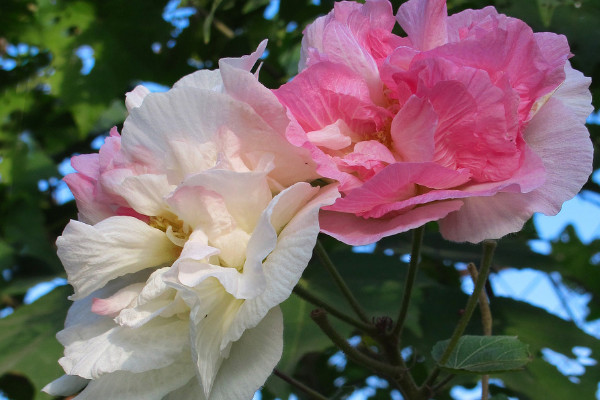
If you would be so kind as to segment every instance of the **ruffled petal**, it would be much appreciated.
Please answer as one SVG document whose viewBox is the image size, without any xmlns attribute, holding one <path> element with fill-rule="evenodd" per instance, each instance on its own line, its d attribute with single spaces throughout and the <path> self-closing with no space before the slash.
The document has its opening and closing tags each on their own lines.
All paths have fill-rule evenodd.
<svg viewBox="0 0 600 400">
<path fill-rule="evenodd" d="M 298 183 L 286 191 L 281 193 L 277 203 L 273 204 L 272 210 L 264 214 L 265 220 L 269 220 L 273 230 L 278 233 L 276 247 L 268 255 L 262 264 L 262 269 L 266 282 L 266 286 L 259 296 L 245 300 L 241 306 L 239 313 L 223 339 L 223 344 L 238 340 L 245 330 L 256 326 L 269 310 L 289 297 L 293 289 L 310 260 L 319 230 L 318 219 L 319 210 L 322 206 L 331 204 L 340 196 L 336 186 L 332 185 L 322 188 L 315 194 L 315 190 L 305 183 Z M 249 255 L 254 247 L 254 243 L 249 243 Z M 256 236 L 256 244 L 263 240 L 260 236 Z"/>
<path fill-rule="evenodd" d="M 397 19 L 400 25 L 408 35 L 414 47 L 422 51 L 426 51 L 438 46 L 444 45 L 447 41 L 447 30 L 446 25 L 447 9 L 445 0 L 410 0 L 400 6 L 397 15 Z"/>
<path fill-rule="evenodd" d="M 103 286 L 112 279 L 148 268 L 171 262 L 177 257 L 177 248 L 167 237 L 164 233 L 135 218 L 115 216 L 104 220 L 93 226 L 76 221 L 71 221 L 57 240 L 58 254 L 66 270 L 69 282 L 75 288 L 75 293 L 70 299 L 79 299 L 84 297 Z"/>
<path fill-rule="evenodd" d="M 163 368 L 150 370 L 142 373 L 134 373 L 127 371 L 121 371 L 105 375 L 96 380 L 91 381 L 82 393 L 76 396 L 73 400 L 123 399 L 121 400 L 161 400 L 170 393 L 185 385 L 193 377 L 194 369 L 190 362 L 184 361 L 180 361 Z"/>
<path fill-rule="evenodd" d="M 230 353 L 230 357 L 224 360 L 222 365 L 213 385 L 210 395 L 210 400 L 249 400 L 266 380 L 281 357 L 283 346 L 282 336 L 283 324 L 281 312 L 277 306 L 268 313 L 257 327 L 247 330 L 238 342 L 233 343 Z M 164 400 L 206 400 L 202 387 L 198 379 L 192 379 L 184 386 L 168 395 Z"/>
<path fill-rule="evenodd" d="M 412 96 L 409 99 L 393 119 L 391 127 L 391 136 L 394 149 L 402 158 L 406 162 L 427 162 L 433 160 L 435 148 L 434 134 L 437 127 L 437 115 L 428 100 Z"/>
<path fill-rule="evenodd" d="M 275 307 L 267 313 L 256 327 L 246 330 L 240 339 L 232 344 L 229 357 L 222 364 L 210 394 L 210 400 L 244 400 L 252 398 L 254 394 L 265 382 L 280 359 L 283 351 L 283 318 L 279 307 Z"/>
<path fill-rule="evenodd" d="M 136 283 L 131 285 L 127 286 L 108 298 L 94 298 L 92 304 L 91 311 L 96 314 L 114 317 L 119 314 L 119 312 L 131 304 L 134 299 L 139 295 L 145 284 L 143 283 Z"/>
<path fill-rule="evenodd" d="M 145 174 L 125 178 L 118 186 L 118 192 L 136 212 L 149 216 L 159 216 L 167 213 L 165 198 L 168 194 L 174 190 L 176 186 L 169 184 L 166 175 Z"/>
<path fill-rule="evenodd" d="M 96 182 L 82 174 L 74 173 L 64 177 L 63 180 L 68 186 L 75 198 L 78 211 L 78 219 L 83 222 L 90 224 L 94 224 L 115 215 L 115 211 L 110 206 L 104 202 L 98 201 L 97 194 Z"/>
<path fill-rule="evenodd" d="M 183 351 L 189 351 L 188 336 L 188 321 L 177 318 L 168 319 L 164 318 L 156 319 L 137 329 L 117 325 L 110 318 L 104 317 L 89 325 L 78 324 L 66 328 L 57 334 L 57 338 L 65 347 L 65 356 L 58 361 L 68 375 L 76 375 L 88 379 L 96 379 L 106 374 L 118 371 L 128 371 L 137 373 L 168 366 L 180 357 Z M 152 351 L 148 351 L 149 342 L 153 346 Z"/>
<path fill-rule="evenodd" d="M 464 207 L 440 221 L 440 231 L 447 240 L 477 242 L 486 239 L 495 239 L 519 230 L 534 212 L 541 212 L 547 215 L 554 215 L 560 211 L 563 202 L 575 196 L 587 180 L 592 171 L 593 148 L 587 130 L 578 118 L 557 99 L 551 98 L 533 118 L 524 134 L 525 139 L 533 151 L 542 159 L 546 172 L 546 179 L 542 186 L 527 193 L 499 193 L 492 197 L 466 199 Z"/>
<path fill-rule="evenodd" d="M 591 78 L 586 77 L 580 72 L 572 68 L 569 62 L 566 62 L 565 69 L 566 79 L 560 86 L 553 95 L 552 98 L 560 101 L 575 114 L 576 118 L 583 124 L 588 117 L 594 110 L 592 103 L 592 96 L 589 87 L 591 82 Z"/>
<path fill-rule="evenodd" d="M 367 219 L 351 214 L 332 211 L 321 211 L 320 218 L 321 231 L 347 244 L 356 246 L 374 243 L 383 237 L 407 231 L 423 225 L 428 222 L 438 220 L 459 209 L 463 204 L 463 200 L 450 200 L 446 201 L 436 202 L 423 205 L 400 215 L 386 219 L 378 218 L 371 218 Z"/>
<path fill-rule="evenodd" d="M 540 188 L 527 194 L 531 208 L 547 215 L 554 215 L 559 212 L 563 203 L 575 196 L 586 182 L 592 171 L 593 149 L 588 130 L 580 119 L 574 115 L 557 99 L 552 98 L 536 115 L 527 128 L 524 134 L 524 138 L 533 151 L 542 159 L 546 172 L 546 181 Z"/>
</svg>

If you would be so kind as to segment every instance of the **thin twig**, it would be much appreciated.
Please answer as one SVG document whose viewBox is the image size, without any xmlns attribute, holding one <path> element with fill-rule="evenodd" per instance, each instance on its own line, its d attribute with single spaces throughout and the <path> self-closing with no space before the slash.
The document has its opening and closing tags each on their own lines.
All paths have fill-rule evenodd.
<svg viewBox="0 0 600 400">
<path fill-rule="evenodd" d="M 358 302 L 345 282 L 330 258 L 321 242 L 317 241 L 315 249 L 317 255 L 334 280 L 336 284 L 352 308 L 356 314 L 363 322 L 368 323 L 370 322 L 369 318 Z"/>
<path fill-rule="evenodd" d="M 293 290 L 294 293 L 306 301 L 316 306 L 324 309 L 332 315 L 341 320 L 351 325 L 365 333 L 372 334 L 374 333 L 375 329 L 371 324 L 367 324 L 352 317 L 337 309 L 323 300 L 315 296 L 298 284 Z"/>
<path fill-rule="evenodd" d="M 376 360 L 362 353 L 352 346 L 342 337 L 341 337 L 329 323 L 326 310 L 321 309 L 316 309 L 311 313 L 311 317 L 321 329 L 337 347 L 345 353 L 348 358 L 378 373 L 388 377 L 398 383 L 405 397 L 412 400 L 421 400 L 423 398 L 407 369 Z"/>
<path fill-rule="evenodd" d="M 556 279 L 550 272 L 547 275 L 559 300 L 565 311 L 574 324 L 579 327 L 578 321 L 568 303 L 568 301 L 560 287 L 560 283 Z"/>
<path fill-rule="evenodd" d="M 459 321 L 455 329 L 445 350 L 432 371 L 419 390 L 423 393 L 430 393 L 432 385 L 439 374 L 440 370 L 439 365 L 444 365 L 448 360 L 453 351 L 465 330 L 467 325 L 471 318 L 474 310 L 479 300 L 479 296 L 485 285 L 490 269 L 496 244 L 496 241 L 486 240 L 483 244 L 483 253 L 480 272 L 473 291 L 469 298 L 464 312 Z"/>
<path fill-rule="evenodd" d="M 489 301 L 484 290 L 481 290 L 479 297 L 479 304 L 484 335 L 488 336 L 492 336 L 492 314 L 489 305 Z M 487 374 L 482 376 L 481 383 L 482 381 L 482 387 L 481 400 L 488 400 L 489 396 L 489 380 L 490 376 Z M 469 263 L 467 267 L 474 285 L 478 279 L 478 272 L 476 267 L 473 263 Z"/>
<path fill-rule="evenodd" d="M 479 305 L 481 316 L 483 331 L 484 335 L 488 336 L 492 336 L 492 323 L 493 321 L 488 298 L 484 290 L 482 290 L 479 295 Z M 475 285 L 477 281 L 479 274 L 476 267 L 473 263 L 469 263 L 467 268 Z"/>
<path fill-rule="evenodd" d="M 424 225 L 413 230 L 413 235 L 411 255 L 408 273 L 406 278 L 400 310 L 397 320 L 392 332 L 392 334 L 400 340 L 401 337 L 409 307 L 412 291 L 415 281 L 419 264 L 420 250 L 423 239 L 425 226 Z"/>
<path fill-rule="evenodd" d="M 327 312 L 322 309 L 316 309 L 311 312 L 311 317 L 335 345 L 340 349 L 351 359 L 368 367 L 373 370 L 387 375 L 396 376 L 402 374 L 404 371 L 400 368 L 393 366 L 390 364 L 375 360 L 360 352 L 349 344 L 346 339 L 339 335 L 330 324 L 327 317 Z"/>
<path fill-rule="evenodd" d="M 301 382 L 283 373 L 277 369 L 273 369 L 273 374 L 277 376 L 286 382 L 293 386 L 302 391 L 316 400 L 328 400 L 328 398 L 322 395 L 316 391 L 307 386 Z"/>
<path fill-rule="evenodd" d="M 437 384 L 432 388 L 433 392 L 436 393 L 440 390 L 452 380 L 455 376 L 454 374 L 451 374 L 449 375 Z"/>
</svg>

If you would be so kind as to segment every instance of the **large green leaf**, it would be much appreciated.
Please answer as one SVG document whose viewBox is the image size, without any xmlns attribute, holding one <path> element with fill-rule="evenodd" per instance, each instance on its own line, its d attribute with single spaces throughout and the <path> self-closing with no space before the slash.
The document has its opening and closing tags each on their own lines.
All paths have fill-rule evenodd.
<svg viewBox="0 0 600 400">
<path fill-rule="evenodd" d="M 62 347 L 55 338 L 55 334 L 62 328 L 67 310 L 71 302 L 66 299 L 71 292 L 71 287 L 60 287 L 29 305 L 20 307 L 12 314 L 5 318 L 0 320 L 0 376 L 8 372 L 24 375 L 32 382 L 37 394 L 35 399 L 49 399 L 49 396 L 39 392 L 44 385 L 61 376 L 63 372 L 57 362 L 62 354 Z"/>
<path fill-rule="evenodd" d="M 527 346 L 521 342 L 514 336 L 480 336 L 466 335 L 461 337 L 445 363 L 439 364 L 441 358 L 451 340 L 445 340 L 437 343 L 432 350 L 432 356 L 444 370 L 454 373 L 464 373 L 489 374 L 522 369 L 531 359 Z"/>
</svg>

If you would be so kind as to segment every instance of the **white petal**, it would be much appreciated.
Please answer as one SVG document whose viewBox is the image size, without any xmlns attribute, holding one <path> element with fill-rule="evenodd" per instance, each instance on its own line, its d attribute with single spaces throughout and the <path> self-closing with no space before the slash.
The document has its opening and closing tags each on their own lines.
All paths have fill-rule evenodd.
<svg viewBox="0 0 600 400">
<path fill-rule="evenodd" d="M 174 287 L 179 288 L 178 284 L 182 284 L 189 288 L 194 288 L 209 278 L 215 278 L 219 281 L 222 288 L 235 297 L 241 299 L 247 297 L 247 293 L 242 291 L 243 287 L 241 283 L 244 278 L 242 274 L 235 268 L 224 267 L 220 265 L 211 264 L 208 259 L 212 256 L 217 255 L 221 252 L 217 249 L 206 245 L 202 240 L 202 231 L 194 231 L 185 245 L 179 259 L 175 262 L 170 270 L 165 276 L 166 280 L 175 284 Z M 257 290 L 264 291 L 264 285 Z M 200 236 L 200 240 L 196 240 L 196 236 Z"/>
<path fill-rule="evenodd" d="M 187 224 L 196 232 L 204 232 L 205 238 L 209 240 L 230 232 L 234 229 L 236 225 L 234 220 L 227 207 L 225 199 L 218 193 L 200 186 L 180 186 L 173 194 L 167 197 L 166 201 L 170 208 L 179 218 Z"/>
<path fill-rule="evenodd" d="M 267 182 L 266 176 L 269 171 L 249 172 L 240 172 L 217 169 L 213 169 L 189 177 L 183 182 L 184 187 L 200 187 L 212 191 L 221 195 L 226 206 L 228 213 L 236 220 L 236 225 L 248 232 L 253 230 L 261 213 L 272 198 L 271 191 Z"/>
<path fill-rule="evenodd" d="M 220 68 L 223 64 L 226 64 L 242 70 L 249 71 L 253 68 L 259 58 L 261 57 L 265 50 L 267 45 L 267 39 L 264 39 L 258 46 L 256 51 L 255 51 L 249 55 L 245 55 L 241 57 L 237 58 L 224 58 L 219 61 Z"/>
<path fill-rule="evenodd" d="M 164 215 L 167 211 L 166 203 L 164 199 L 168 194 L 174 190 L 176 186 L 169 184 L 165 175 L 144 174 L 125 178 L 118 188 L 118 194 L 125 199 L 132 208 L 139 213 L 148 216 L 157 216 Z"/>
<path fill-rule="evenodd" d="M 239 308 L 243 301 L 234 298 L 224 290 L 220 283 L 213 279 L 209 279 L 194 288 L 181 287 L 181 295 L 191 308 L 190 319 L 190 331 L 192 346 L 192 356 L 197 368 L 198 377 L 201 383 L 207 398 L 224 357 L 228 355 L 227 349 L 221 347 L 223 335 L 236 317 Z"/>
<path fill-rule="evenodd" d="M 279 233 L 275 249 L 267 257 L 262 264 L 262 270 L 266 279 L 266 287 L 258 297 L 248 299 L 244 302 L 236 319 L 223 340 L 223 344 L 238 340 L 246 329 L 256 326 L 269 310 L 289 297 L 293 288 L 300 278 L 310 259 L 319 231 L 318 216 L 319 210 L 322 206 L 332 204 L 339 196 L 336 185 L 332 185 L 319 189 L 317 195 L 307 183 L 298 183 L 275 197 L 279 200 L 273 208 L 270 217 L 270 222 L 274 230 Z M 259 235 L 257 241 L 257 248 L 268 247 L 269 243 L 262 243 Z M 249 260 L 253 245 L 249 244 Z M 259 249 L 256 254 L 261 254 Z"/>
<path fill-rule="evenodd" d="M 285 132 L 289 121 L 284 107 L 277 99 L 273 92 L 261 84 L 255 75 L 226 63 L 221 63 L 220 68 L 224 86 L 227 93 L 236 99 L 248 103 L 262 119 L 277 132 Z"/>
<path fill-rule="evenodd" d="M 57 338 L 65 347 L 65 356 L 58 361 L 67 374 L 80 376 L 89 379 L 97 379 L 105 374 L 117 371 L 143 372 L 156 368 L 162 368 L 172 363 L 180 357 L 183 352 L 189 352 L 188 343 L 188 321 L 177 318 L 157 318 L 137 329 L 118 326 L 107 316 L 90 325 L 78 325 L 67 328 L 57 334 Z"/>
<path fill-rule="evenodd" d="M 101 399 L 130 400 L 161 400 L 170 393 L 185 385 L 194 375 L 194 369 L 192 364 L 188 362 L 182 361 L 170 365 L 164 368 L 156 369 L 141 373 L 133 373 L 125 371 L 121 371 L 106 375 L 96 380 L 91 381 L 84 391 L 73 400 L 97 400 Z"/>
<path fill-rule="evenodd" d="M 279 307 L 275 307 L 267 315 L 258 326 L 245 332 L 241 339 L 232 345 L 229 358 L 225 359 L 222 364 L 210 394 L 210 400 L 246 400 L 251 399 L 256 391 L 262 386 L 281 357 L 283 346 L 282 334 L 283 328 L 282 316 Z M 197 379 L 192 379 L 186 385 L 167 396 L 164 400 L 206 400 L 201 385 Z"/>
<path fill-rule="evenodd" d="M 166 162 L 167 174 L 170 182 L 178 184 L 185 179 L 188 174 L 195 173 L 212 168 L 216 165 L 218 157 L 218 148 L 217 143 L 213 142 L 201 143 L 193 143 L 173 140 L 169 142 L 170 151 L 166 152 Z M 200 158 L 199 154 L 203 155 Z"/>
<path fill-rule="evenodd" d="M 76 325 L 85 326 L 92 325 L 101 320 L 106 320 L 105 316 L 90 312 L 95 298 L 109 298 L 117 293 L 126 287 L 145 282 L 150 274 L 150 270 L 143 270 L 133 274 L 129 274 L 109 282 L 105 286 L 82 299 L 74 301 L 68 311 L 65 323 L 65 328 L 71 327 Z"/>
<path fill-rule="evenodd" d="M 63 233 L 57 240 L 58 255 L 62 262 L 68 275 L 69 283 L 75 288 L 75 294 L 70 298 L 77 299 L 85 297 L 111 280 L 120 276 L 163 264 L 168 263 L 177 257 L 177 248 L 162 231 L 158 230 L 135 218 L 116 216 L 104 220 L 93 226 L 76 221 L 70 221 Z"/>
<path fill-rule="evenodd" d="M 130 307 L 124 308 L 114 320 L 117 324 L 131 328 L 138 328 L 154 318 L 159 316 L 174 315 L 188 310 L 186 306 L 176 298 L 176 290 L 166 284 L 163 279 L 164 274 L 171 268 L 167 267 L 158 270 L 153 273 L 133 301 Z"/>
<path fill-rule="evenodd" d="M 185 385 L 173 392 L 166 396 L 163 400 L 207 400 L 203 392 L 202 387 L 196 377 L 194 377 Z"/>
<path fill-rule="evenodd" d="M 126 93 L 126 99 L 125 104 L 128 111 L 131 111 L 131 109 L 141 106 L 143 100 L 151 91 L 145 87 L 141 85 L 137 85 L 131 92 Z"/>
<path fill-rule="evenodd" d="M 185 76 L 177 81 L 173 86 L 174 88 L 187 86 L 195 88 L 218 92 L 222 92 L 223 84 L 219 70 L 206 70 L 204 69 Z"/>
<path fill-rule="evenodd" d="M 264 123 L 252 110 L 249 106 L 236 100 L 225 94 L 184 86 L 180 86 L 165 93 L 155 93 L 145 99 L 141 107 L 133 109 L 125 122 L 122 132 L 122 148 L 132 159 L 157 170 L 166 171 L 166 162 L 171 159 L 170 142 L 184 142 L 193 147 L 212 140 L 222 126 L 226 126 L 238 135 L 248 131 L 263 131 Z"/>
<path fill-rule="evenodd" d="M 53 381 L 45 386 L 42 391 L 49 394 L 53 396 L 69 396 L 74 394 L 78 392 L 82 389 L 88 384 L 89 380 L 73 375 L 63 375 L 63 376 Z"/>
<path fill-rule="evenodd" d="M 229 357 L 222 364 L 210 394 L 210 400 L 250 400 L 254 394 L 265 382 L 280 359 L 283 348 L 283 319 L 279 307 L 275 307 L 267 314 L 255 328 L 245 331 L 240 340 L 232 344 Z"/>
<path fill-rule="evenodd" d="M 311 180 L 317 177 L 312 162 L 307 161 L 307 153 L 288 143 L 283 132 L 275 132 L 254 110 L 249 104 L 237 100 L 226 94 L 209 91 L 187 86 L 180 86 L 165 93 L 154 93 L 146 98 L 141 106 L 132 110 L 124 125 L 122 137 L 122 149 L 132 160 L 156 171 L 168 171 L 171 166 L 186 165 L 188 157 L 184 160 L 177 160 L 177 150 L 171 150 L 171 143 L 185 143 L 191 148 L 195 148 L 200 144 L 215 140 L 215 136 L 224 129 L 231 131 L 240 139 L 244 160 L 259 160 L 263 154 L 274 154 L 275 170 L 269 175 L 285 187 L 299 181 Z M 181 171 L 177 173 L 170 171 L 169 176 L 185 177 L 186 173 L 198 171 Z"/>
</svg>

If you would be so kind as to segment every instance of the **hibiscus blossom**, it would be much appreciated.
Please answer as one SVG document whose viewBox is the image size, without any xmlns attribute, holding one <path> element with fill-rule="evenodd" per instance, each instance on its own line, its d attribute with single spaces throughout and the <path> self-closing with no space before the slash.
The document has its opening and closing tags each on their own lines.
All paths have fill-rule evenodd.
<svg viewBox="0 0 600 400">
<path fill-rule="evenodd" d="M 254 54 L 239 59 L 222 59 L 218 71 L 200 71 L 180 79 L 169 92 L 149 94 L 142 86 L 128 94 L 126 102 L 129 114 L 120 137 L 115 128 L 98 154 L 77 156 L 72 162 L 78 173 L 65 177 L 76 198 L 81 221 L 71 221 L 57 241 L 58 252 L 74 291 L 65 327 L 57 336 L 66 349 L 60 362 L 66 374 L 43 389 L 53 395 L 77 395 L 76 399 L 250 399 L 270 374 L 282 354 L 282 316 L 278 306 L 290 293 L 310 259 L 319 229 L 317 216 L 320 206 L 332 204 L 339 195 L 335 187 L 317 188 L 307 183 L 317 177 L 309 157 L 284 139 L 284 130 L 289 121 L 274 95 L 249 72 L 265 48 L 265 41 Z"/>
<path fill-rule="evenodd" d="M 523 21 L 500 14 L 492 7 L 465 11 L 448 17 L 445 0 L 411 0 L 402 4 L 395 18 L 388 0 L 368 0 L 365 4 L 338 2 L 331 13 L 319 18 L 304 31 L 299 75 L 274 92 L 288 109 L 291 122 L 286 132 L 290 142 L 310 151 L 321 175 L 340 182 L 341 198 L 322 212 L 320 220 L 322 231 L 352 245 L 364 244 L 438 220 L 442 235 L 449 240 L 477 242 L 520 230 L 535 211 L 553 215 L 578 192 L 592 171 L 592 146 L 584 123 L 592 109 L 588 78 L 570 67 L 568 59 L 571 55 L 566 37 L 550 33 L 534 33 Z M 403 37 L 391 33 L 396 20 L 408 35 Z"/>
</svg>

